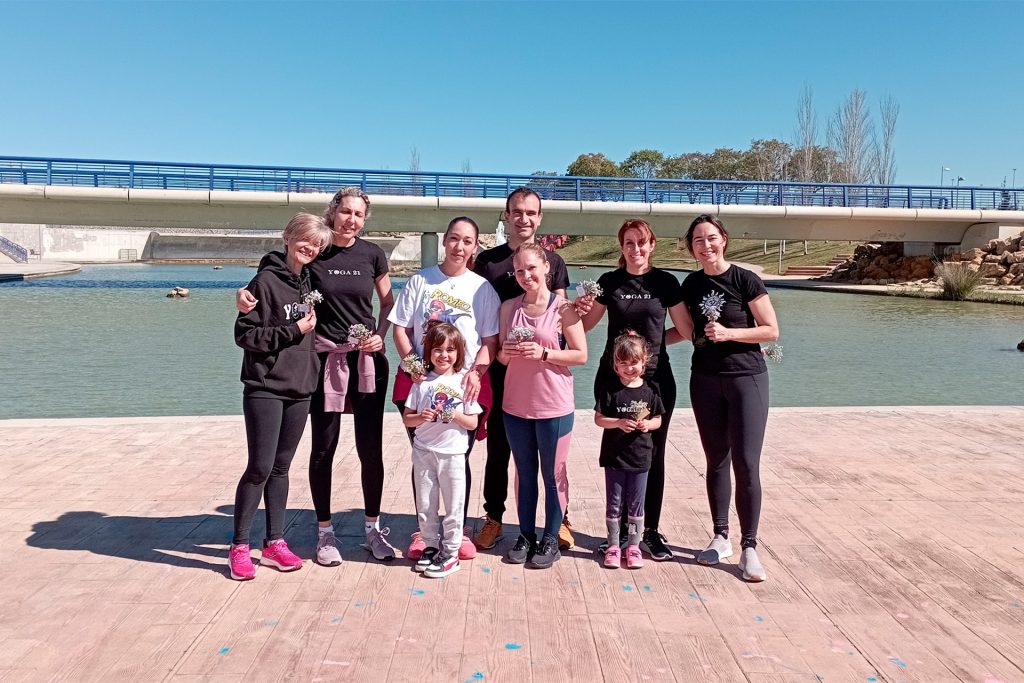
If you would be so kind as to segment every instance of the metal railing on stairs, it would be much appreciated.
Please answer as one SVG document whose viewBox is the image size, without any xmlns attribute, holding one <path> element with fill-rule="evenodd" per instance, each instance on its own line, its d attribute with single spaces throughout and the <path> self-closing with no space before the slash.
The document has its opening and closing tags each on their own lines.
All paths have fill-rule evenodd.
<svg viewBox="0 0 1024 683">
<path fill-rule="evenodd" d="M 29 250 L 24 247 L 3 236 L 0 236 L 0 251 L 18 263 L 28 263 Z"/>
</svg>

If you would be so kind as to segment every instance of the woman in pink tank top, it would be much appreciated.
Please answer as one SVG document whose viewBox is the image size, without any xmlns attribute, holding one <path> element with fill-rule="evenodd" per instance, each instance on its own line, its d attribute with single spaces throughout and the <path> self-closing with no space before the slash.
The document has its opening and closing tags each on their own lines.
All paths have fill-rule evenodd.
<svg viewBox="0 0 1024 683">
<path fill-rule="evenodd" d="M 498 361 L 508 366 L 504 387 L 505 426 L 518 474 L 517 501 L 521 534 L 506 558 L 513 563 L 527 563 L 536 568 L 550 567 L 560 556 L 557 545 L 557 533 L 566 509 L 567 497 L 566 465 L 574 415 L 573 379 L 568 367 L 587 363 L 587 350 L 582 321 L 567 300 L 551 292 L 547 282 L 550 268 L 542 247 L 534 243 L 523 243 L 513 255 L 515 278 L 525 293 L 501 305 Z M 545 494 L 545 525 L 539 542 L 536 529 L 536 511 L 539 495 L 537 473 L 543 478 Z"/>
</svg>

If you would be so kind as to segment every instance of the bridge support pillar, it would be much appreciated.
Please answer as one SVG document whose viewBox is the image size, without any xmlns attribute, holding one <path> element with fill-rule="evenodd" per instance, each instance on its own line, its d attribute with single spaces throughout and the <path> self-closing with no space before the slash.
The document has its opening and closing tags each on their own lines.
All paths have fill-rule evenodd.
<svg viewBox="0 0 1024 683">
<path fill-rule="evenodd" d="M 425 268 L 438 265 L 438 237 L 436 233 L 430 232 L 426 232 L 421 235 L 420 253 L 421 257 L 421 267 Z"/>
<path fill-rule="evenodd" d="M 932 242 L 920 242 L 908 241 L 903 243 L 903 252 L 905 257 L 927 256 L 931 257 L 935 256 L 936 243 Z"/>
<path fill-rule="evenodd" d="M 975 248 L 982 248 L 987 247 L 989 241 L 993 239 L 1004 239 L 1017 236 L 1024 230 L 1021 225 L 1002 225 L 995 223 L 977 223 L 970 226 L 964 233 L 960 247 L 961 251 L 965 251 Z"/>
</svg>

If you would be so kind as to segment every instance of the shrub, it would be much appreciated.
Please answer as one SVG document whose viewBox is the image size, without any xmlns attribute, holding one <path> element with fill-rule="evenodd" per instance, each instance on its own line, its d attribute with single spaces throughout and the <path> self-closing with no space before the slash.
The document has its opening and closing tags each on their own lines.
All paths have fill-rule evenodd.
<svg viewBox="0 0 1024 683">
<path fill-rule="evenodd" d="M 965 262 L 944 262 L 936 264 L 935 273 L 942 281 L 942 298 L 960 301 L 966 300 L 981 284 L 982 276 L 978 271 L 971 270 Z"/>
</svg>

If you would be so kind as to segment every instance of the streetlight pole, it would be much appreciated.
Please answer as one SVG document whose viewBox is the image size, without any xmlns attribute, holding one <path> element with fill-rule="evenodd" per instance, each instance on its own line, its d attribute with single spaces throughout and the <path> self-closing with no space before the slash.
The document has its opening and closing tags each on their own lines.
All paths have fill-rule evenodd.
<svg viewBox="0 0 1024 683">
<path fill-rule="evenodd" d="M 950 168 L 942 166 L 941 168 L 940 177 L 940 187 L 944 185 L 944 173 L 951 170 Z"/>
<path fill-rule="evenodd" d="M 1013 173 L 1013 178 L 1011 183 L 1011 187 L 1015 187 L 1015 182 L 1016 168 L 1014 168 L 1012 169 Z"/>
</svg>

